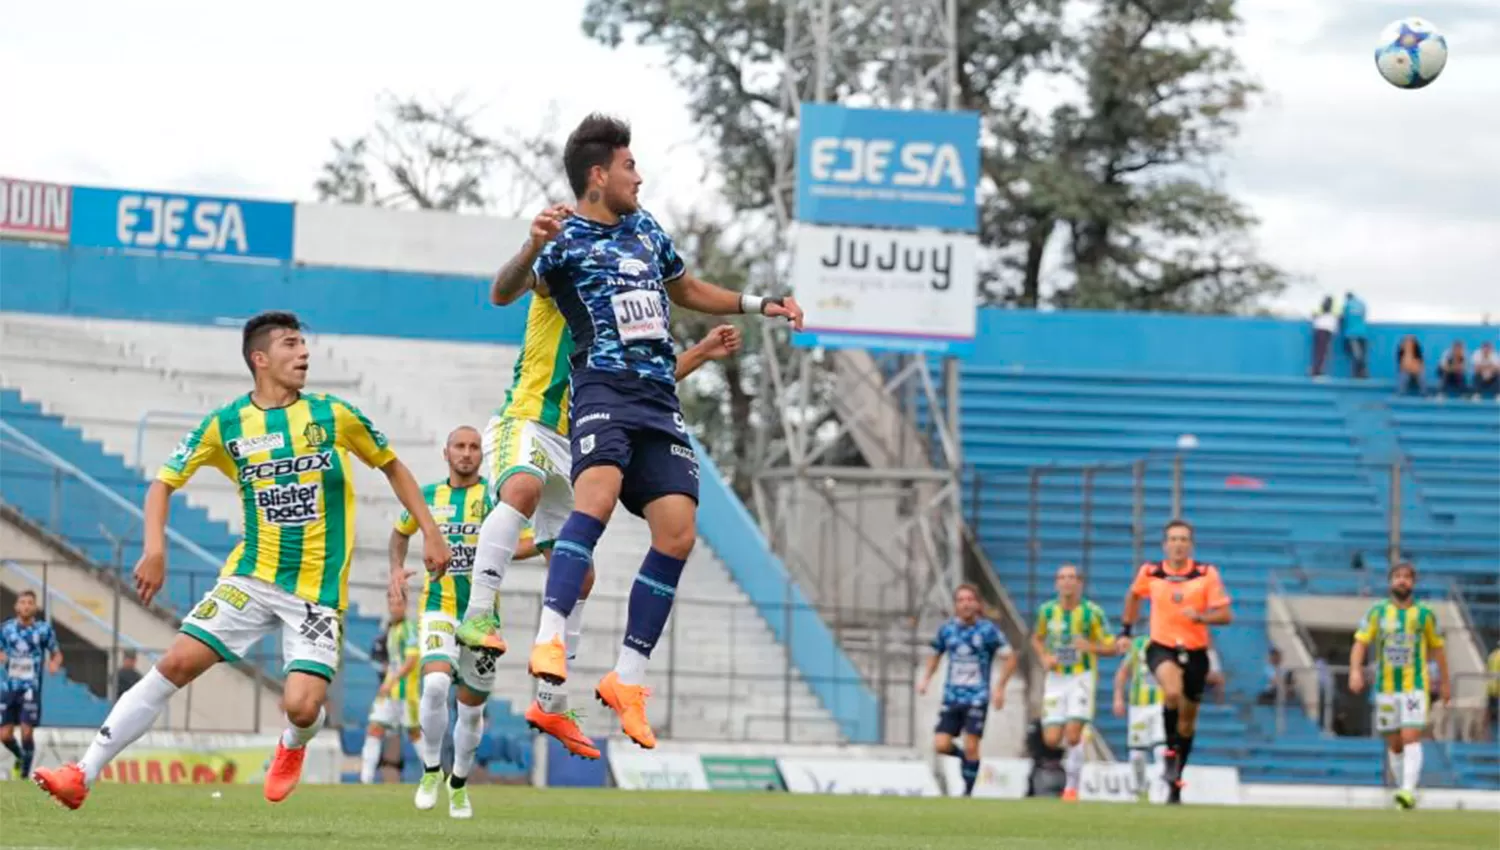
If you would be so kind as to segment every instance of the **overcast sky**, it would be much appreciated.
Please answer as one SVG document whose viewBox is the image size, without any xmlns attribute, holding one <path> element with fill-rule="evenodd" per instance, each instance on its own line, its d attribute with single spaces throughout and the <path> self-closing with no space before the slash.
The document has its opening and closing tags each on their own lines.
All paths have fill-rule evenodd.
<svg viewBox="0 0 1500 850">
<path fill-rule="evenodd" d="M 595 107 L 629 116 L 635 127 L 646 205 L 666 212 L 703 191 L 699 139 L 657 54 L 634 50 L 610 51 L 585 40 L 578 27 L 581 0 L 527 3 L 523 20 L 509 2 L 280 2 L 236 3 L 0 0 L 0 173 L 52 181 L 307 200 L 331 137 L 348 137 L 370 126 L 379 92 L 446 95 L 465 90 L 484 110 L 483 123 L 535 128 L 554 102 L 564 124 Z M 1500 312 L 1500 0 L 1242 0 L 1241 55 L 1268 89 L 1268 98 L 1246 122 L 1233 157 L 1223 164 L 1229 183 L 1264 219 L 1257 238 L 1266 256 L 1310 282 L 1289 296 L 1284 306 L 1301 311 L 1321 292 L 1356 288 L 1368 297 L 1374 319 L 1471 320 Z M 1396 90 L 1380 80 L 1371 57 L 1375 38 L 1386 22 L 1420 13 L 1446 31 L 1452 55 L 1442 79 L 1419 93 Z"/>
</svg>

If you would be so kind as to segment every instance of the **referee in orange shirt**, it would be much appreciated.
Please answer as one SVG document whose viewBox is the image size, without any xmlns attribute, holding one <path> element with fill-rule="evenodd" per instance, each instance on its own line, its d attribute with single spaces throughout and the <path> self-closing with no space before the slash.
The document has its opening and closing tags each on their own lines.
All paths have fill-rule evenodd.
<svg viewBox="0 0 1500 850">
<path fill-rule="evenodd" d="M 1232 622 L 1231 602 L 1216 567 L 1193 560 L 1193 527 L 1181 518 L 1168 523 L 1164 530 L 1164 561 L 1143 563 L 1125 598 L 1119 642 L 1121 653 L 1127 650 L 1142 598 L 1150 599 L 1149 643 L 1146 654 L 1147 665 L 1162 688 L 1167 745 L 1164 779 L 1169 787 L 1169 803 L 1181 803 L 1182 776 L 1193 746 L 1196 721 L 1210 668 L 1208 650 L 1210 625 L 1227 625 Z"/>
</svg>

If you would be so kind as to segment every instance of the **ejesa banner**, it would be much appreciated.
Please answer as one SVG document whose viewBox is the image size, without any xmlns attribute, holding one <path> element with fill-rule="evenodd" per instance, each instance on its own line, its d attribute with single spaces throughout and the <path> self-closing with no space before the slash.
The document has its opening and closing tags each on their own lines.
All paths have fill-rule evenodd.
<svg viewBox="0 0 1500 850">
<path fill-rule="evenodd" d="M 797 344 L 830 347 L 858 347 L 962 355 L 971 350 L 976 332 L 977 238 L 970 235 L 920 231 L 879 230 L 799 224 L 796 229 L 792 282 L 799 301 L 807 312 L 805 332 L 796 336 Z"/>
<path fill-rule="evenodd" d="M 72 190 L 69 186 L 43 182 L 0 177 L 0 237 L 7 238 L 60 242 L 68 241 L 72 216 Z"/>
<path fill-rule="evenodd" d="M 289 261 L 293 255 L 295 205 L 289 203 L 126 189 L 76 187 L 73 191 L 74 216 L 71 241 L 75 245 L 193 258 L 234 259 L 258 262 Z"/>
</svg>

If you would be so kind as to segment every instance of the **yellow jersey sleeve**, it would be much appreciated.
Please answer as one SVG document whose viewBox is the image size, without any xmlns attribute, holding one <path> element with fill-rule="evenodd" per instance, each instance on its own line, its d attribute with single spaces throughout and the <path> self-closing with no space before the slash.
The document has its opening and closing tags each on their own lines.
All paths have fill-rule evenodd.
<svg viewBox="0 0 1500 850">
<path fill-rule="evenodd" d="M 1034 631 L 1035 635 L 1040 638 L 1044 638 L 1048 635 L 1047 624 L 1050 618 L 1050 603 L 1043 605 L 1039 611 Z"/>
<path fill-rule="evenodd" d="M 1445 646 L 1444 639 L 1437 625 L 1437 618 L 1435 612 L 1429 609 L 1426 611 L 1425 624 L 1423 631 L 1423 639 L 1429 649 L 1439 649 Z"/>
<path fill-rule="evenodd" d="M 387 439 L 357 407 L 343 400 L 330 397 L 334 413 L 337 442 L 371 468 L 382 468 L 397 458 L 390 446 Z"/>
<path fill-rule="evenodd" d="M 179 443 L 172 454 L 159 470 L 156 479 L 177 490 L 185 485 L 204 464 L 212 465 L 233 481 L 237 475 L 236 466 L 224 446 L 218 422 L 218 414 L 214 413 L 204 418 L 197 427 L 186 435 Z"/>
<path fill-rule="evenodd" d="M 1091 621 L 1093 625 L 1089 638 L 1096 643 L 1103 643 L 1109 641 L 1111 630 L 1107 615 L 1101 607 L 1091 602 L 1092 612 Z"/>
<path fill-rule="evenodd" d="M 1369 610 L 1361 622 L 1360 626 L 1354 634 L 1354 640 L 1359 643 L 1368 644 L 1372 642 L 1378 629 L 1380 605 L 1376 605 Z"/>
<path fill-rule="evenodd" d="M 415 518 L 407 511 L 403 509 L 394 526 L 394 530 L 403 535 L 409 537 L 413 536 L 419 529 L 419 526 Z"/>
</svg>

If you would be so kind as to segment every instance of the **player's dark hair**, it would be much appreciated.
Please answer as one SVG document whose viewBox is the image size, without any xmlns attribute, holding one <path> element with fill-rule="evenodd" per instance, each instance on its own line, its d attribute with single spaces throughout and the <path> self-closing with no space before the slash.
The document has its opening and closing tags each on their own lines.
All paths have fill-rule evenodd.
<svg viewBox="0 0 1500 850">
<path fill-rule="evenodd" d="M 251 358 L 252 352 L 266 350 L 271 332 L 277 329 L 300 331 L 304 329 L 296 315 L 285 311 L 266 311 L 250 318 L 244 325 L 242 331 L 242 355 L 247 366 L 254 376 L 254 366 Z"/>
<path fill-rule="evenodd" d="M 1179 518 L 1171 520 L 1164 526 L 1163 533 L 1164 538 L 1175 528 L 1184 528 L 1187 532 L 1192 540 L 1195 536 L 1195 531 L 1193 525 L 1188 521 Z"/>
<path fill-rule="evenodd" d="M 28 589 L 20 591 L 17 595 L 18 598 L 30 597 L 33 601 L 37 601 L 37 595 L 35 591 Z"/>
<path fill-rule="evenodd" d="M 563 155 L 564 168 L 571 188 L 577 198 L 582 198 L 587 188 L 589 173 L 593 167 L 608 167 L 616 150 L 631 146 L 631 130 L 629 124 L 623 120 L 600 113 L 593 113 L 584 118 L 566 140 Z"/>
<path fill-rule="evenodd" d="M 1397 572 L 1405 570 L 1411 573 L 1414 582 L 1417 576 L 1417 571 L 1415 566 L 1412 562 L 1403 560 L 1396 563 L 1391 566 L 1388 571 L 1388 579 L 1393 578 Z"/>
</svg>

